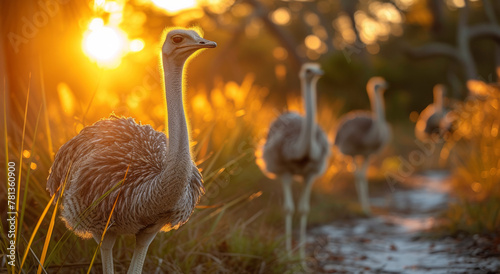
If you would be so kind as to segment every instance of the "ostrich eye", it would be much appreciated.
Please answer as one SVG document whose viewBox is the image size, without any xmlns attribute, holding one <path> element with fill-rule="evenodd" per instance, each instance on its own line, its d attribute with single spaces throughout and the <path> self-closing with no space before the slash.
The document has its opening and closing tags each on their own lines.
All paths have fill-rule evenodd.
<svg viewBox="0 0 500 274">
<path fill-rule="evenodd" d="M 176 36 L 172 38 L 173 43 L 177 44 L 182 42 L 184 39 L 185 38 L 178 36 Z"/>
</svg>

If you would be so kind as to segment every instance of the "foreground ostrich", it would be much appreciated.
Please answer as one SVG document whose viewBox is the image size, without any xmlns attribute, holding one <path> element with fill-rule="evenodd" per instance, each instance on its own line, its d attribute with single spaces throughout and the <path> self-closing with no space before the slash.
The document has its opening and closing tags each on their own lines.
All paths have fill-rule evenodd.
<svg viewBox="0 0 500 274">
<path fill-rule="evenodd" d="M 47 188 L 51 195 L 63 193 L 62 200 L 62 217 L 68 228 L 83 238 L 93 237 L 101 246 L 103 273 L 113 273 L 113 262 L 112 249 L 118 234 L 134 234 L 136 238 L 136 246 L 128 273 L 141 273 L 148 248 L 158 232 L 176 229 L 187 221 L 204 190 L 201 174 L 191 158 L 188 131 L 183 105 L 183 68 L 188 57 L 201 48 L 215 48 L 217 43 L 202 38 L 196 31 L 184 29 L 173 29 L 168 32 L 162 48 L 162 57 L 168 113 L 168 141 L 164 132 L 155 131 L 151 126 L 136 124 L 132 118 L 119 118 L 115 116 L 97 122 L 93 125 L 85 128 L 76 136 L 62 146 L 56 155 L 47 183 Z M 116 203 L 107 231 L 105 227 L 116 199 Z M 121 188 L 105 194 L 122 181 Z"/>
<path fill-rule="evenodd" d="M 355 173 L 355 182 L 358 195 L 363 210 L 365 214 L 370 215 L 371 213 L 369 202 L 368 189 L 366 174 L 370 161 L 370 157 L 380 151 L 389 141 L 391 134 L 390 129 L 385 117 L 385 111 L 383 94 L 388 85 L 382 77 L 372 77 L 367 84 L 367 91 L 371 102 L 372 112 L 358 111 L 349 112 L 341 118 L 335 140 L 335 144 L 343 154 L 352 156 L 356 166 Z"/>
<path fill-rule="evenodd" d="M 281 115 L 271 124 L 267 138 L 259 153 L 260 157 L 257 162 L 264 173 L 272 178 L 279 177 L 283 184 L 284 198 L 284 208 L 286 216 L 285 226 L 286 250 L 290 253 L 292 246 L 291 232 L 292 228 L 292 215 L 294 211 L 294 205 L 291 186 L 294 175 L 302 176 L 305 186 L 298 208 L 301 215 L 299 248 L 301 258 L 305 259 L 305 249 L 307 216 L 309 212 L 309 203 L 312 185 L 316 178 L 325 171 L 328 156 L 330 151 L 326 133 L 315 123 L 316 107 L 316 82 L 323 73 L 318 64 L 307 63 L 302 66 L 299 76 L 301 80 L 302 88 L 302 94 L 305 100 L 306 117 L 303 117 L 296 113 L 286 113 Z"/>
<path fill-rule="evenodd" d="M 433 103 L 429 105 L 420 113 L 415 129 L 415 134 L 418 139 L 422 141 L 437 141 L 441 137 L 451 130 L 451 121 L 447 117 L 448 111 L 444 107 L 443 100 L 444 102 L 444 95 L 445 87 L 440 84 L 434 86 L 433 93 Z"/>
</svg>

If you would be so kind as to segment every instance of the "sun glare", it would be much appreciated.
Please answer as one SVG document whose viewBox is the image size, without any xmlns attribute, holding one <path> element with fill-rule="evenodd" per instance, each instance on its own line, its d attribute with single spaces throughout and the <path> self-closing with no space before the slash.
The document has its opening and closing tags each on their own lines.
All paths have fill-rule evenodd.
<svg viewBox="0 0 500 274">
<path fill-rule="evenodd" d="M 129 47 L 130 51 L 134 52 L 138 52 L 142 50 L 144 48 L 145 44 L 143 40 L 141 39 L 135 39 L 131 41 L 130 42 Z"/>
<path fill-rule="evenodd" d="M 104 26 L 102 19 L 96 17 L 89 25 L 89 29 L 86 33 L 83 42 L 83 49 L 87 56 L 103 65 L 115 65 L 120 62 L 120 58 L 124 53 L 125 49 L 125 45 L 127 41 L 125 33 L 116 27 Z"/>
<path fill-rule="evenodd" d="M 172 13 L 176 13 L 183 10 L 193 8 L 197 6 L 197 1 L 195 0 L 181 0 L 183 1 L 175 0 L 152 0 L 153 3 L 158 7 L 165 10 L 166 11 Z"/>
</svg>

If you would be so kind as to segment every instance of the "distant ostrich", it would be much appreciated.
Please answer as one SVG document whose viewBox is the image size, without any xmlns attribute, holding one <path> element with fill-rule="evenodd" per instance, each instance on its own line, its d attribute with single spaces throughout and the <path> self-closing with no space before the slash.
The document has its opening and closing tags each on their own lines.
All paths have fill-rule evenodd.
<svg viewBox="0 0 500 274">
<path fill-rule="evenodd" d="M 428 141 L 432 141 L 436 142 L 448 132 L 450 132 L 452 124 L 449 118 L 448 114 L 448 110 L 445 109 L 443 104 L 445 87 L 440 84 L 434 86 L 433 93 L 434 98 L 433 103 L 429 105 L 420 113 L 419 118 L 416 124 L 415 129 L 415 134 L 418 139 L 425 142 Z"/>
<path fill-rule="evenodd" d="M 261 156 L 257 161 L 263 172 L 271 178 L 279 177 L 283 183 L 284 199 L 284 208 L 286 215 L 285 239 L 287 252 L 291 253 L 292 245 L 291 233 L 292 229 L 292 217 L 294 210 L 294 204 L 291 186 L 294 175 L 301 176 L 305 183 L 305 189 L 299 202 L 300 224 L 300 232 L 299 249 L 301 258 L 305 258 L 305 249 L 307 216 L 309 212 L 311 188 L 315 179 L 325 171 L 328 157 L 330 152 L 326 133 L 315 123 L 316 107 L 316 82 L 323 73 L 318 64 L 306 63 L 302 67 L 299 75 L 301 80 L 302 94 L 305 100 L 306 117 L 303 117 L 294 112 L 282 114 L 271 124 L 267 138 L 261 150 L 257 155 Z"/>
<path fill-rule="evenodd" d="M 388 85 L 382 77 L 372 77 L 367 84 L 367 91 L 371 102 L 372 112 L 362 111 L 356 111 L 350 112 L 341 118 L 335 140 L 335 144 L 343 154 L 352 156 L 356 167 L 355 172 L 355 182 L 358 195 L 363 210 L 365 214 L 370 215 L 371 213 L 369 202 L 368 189 L 366 174 L 370 161 L 370 157 L 379 152 L 389 141 L 391 134 L 390 128 L 386 120 L 383 94 Z"/>
<path fill-rule="evenodd" d="M 68 228 L 83 238 L 93 237 L 99 244 L 116 198 L 120 193 L 107 230 L 102 241 L 101 249 L 103 273 L 114 273 L 112 249 L 118 234 L 134 234 L 136 238 L 136 245 L 128 273 L 141 273 L 148 248 L 158 232 L 176 229 L 187 222 L 201 196 L 204 192 L 202 177 L 191 157 L 187 125 L 183 105 L 183 67 L 189 56 L 201 48 L 215 48 L 217 43 L 202 38 L 195 30 L 173 29 L 167 33 L 162 49 L 162 57 L 168 113 L 168 141 L 164 132 L 155 131 L 151 126 L 136 124 L 132 118 L 120 118 L 113 115 L 85 128 L 76 136 L 61 147 L 56 156 L 48 178 L 47 187 L 51 194 L 59 195 L 64 187 L 62 199 L 62 217 Z M 99 201 L 109 191 L 123 179 L 121 189 L 112 191 L 107 197 Z"/>
</svg>

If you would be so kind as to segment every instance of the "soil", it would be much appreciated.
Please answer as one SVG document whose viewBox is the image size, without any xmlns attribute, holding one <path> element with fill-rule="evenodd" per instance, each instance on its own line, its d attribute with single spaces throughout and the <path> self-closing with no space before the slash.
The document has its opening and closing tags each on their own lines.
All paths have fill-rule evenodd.
<svg viewBox="0 0 500 274">
<path fill-rule="evenodd" d="M 438 239 L 432 239 L 424 236 L 426 231 L 434 225 L 440 212 L 444 211 L 451 200 L 449 193 L 450 179 L 447 174 L 434 172 L 424 175 L 414 176 L 410 181 L 412 188 L 398 189 L 381 197 L 373 197 L 370 202 L 375 212 L 371 218 L 358 219 L 348 222 L 344 221 L 318 227 L 310 231 L 308 239 L 309 251 L 314 272 L 321 273 L 456 273 L 500 273 L 500 242 L 484 236 L 477 235 L 465 238 L 449 237 Z"/>
</svg>

